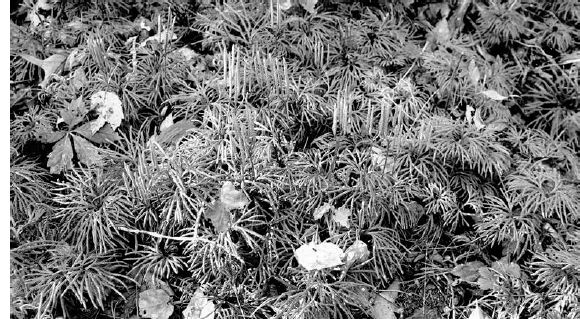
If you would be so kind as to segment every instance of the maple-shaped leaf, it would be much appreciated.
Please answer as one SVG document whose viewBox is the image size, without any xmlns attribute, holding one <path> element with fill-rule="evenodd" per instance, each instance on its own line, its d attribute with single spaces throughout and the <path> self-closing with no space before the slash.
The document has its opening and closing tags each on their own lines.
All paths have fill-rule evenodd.
<svg viewBox="0 0 580 319">
<path fill-rule="evenodd" d="M 48 156 L 48 160 L 47 165 L 50 169 L 50 173 L 57 174 L 64 170 L 69 169 L 72 167 L 73 150 L 69 135 L 67 133 L 61 140 L 54 145 L 52 151 Z"/>
<path fill-rule="evenodd" d="M 339 208 L 334 210 L 333 217 L 332 217 L 334 221 L 340 225 L 340 226 L 348 228 L 349 226 L 349 218 L 352 213 L 351 210 L 343 206 Z"/>
<path fill-rule="evenodd" d="M 204 212 L 204 215 L 211 220 L 213 226 L 218 233 L 226 232 L 228 230 L 231 223 L 231 217 L 230 210 L 218 199 L 209 209 Z"/>
<path fill-rule="evenodd" d="M 236 190 L 234 185 L 230 181 L 226 181 L 222 186 L 220 193 L 220 200 L 223 205 L 228 209 L 239 209 L 245 207 L 250 202 L 246 196 L 242 191 Z"/>
<path fill-rule="evenodd" d="M 343 264 L 344 251 L 334 243 L 324 242 L 319 244 L 311 243 L 305 244 L 296 249 L 294 254 L 299 264 L 309 271 L 335 267 Z"/>
<path fill-rule="evenodd" d="M 72 128 L 81 122 L 86 114 L 88 113 L 88 109 L 84 105 L 82 96 L 70 102 L 65 109 L 60 110 L 60 119 L 70 127 L 68 128 Z"/>
<path fill-rule="evenodd" d="M 55 74 L 61 66 L 67 60 L 67 56 L 60 54 L 55 54 L 43 60 L 41 60 L 36 57 L 29 55 L 25 54 L 21 54 L 22 58 L 31 63 L 40 67 L 44 72 L 44 77 L 42 82 L 40 83 L 40 87 L 44 88 L 47 85 L 51 75 Z"/>
<path fill-rule="evenodd" d="M 122 104 L 119 98 L 115 93 L 103 91 L 99 91 L 91 96 L 91 105 L 90 109 L 96 111 L 98 115 L 97 119 L 91 122 L 91 131 L 95 133 L 108 122 L 111 126 L 114 131 L 119 127 L 124 117 Z"/>
<path fill-rule="evenodd" d="M 172 299 L 164 290 L 160 289 L 151 289 L 143 291 L 139 295 L 139 315 L 144 318 L 159 319 L 168 319 L 174 311 L 174 305 L 169 303 Z"/>
<path fill-rule="evenodd" d="M 74 130 L 74 131 L 82 136 L 88 140 L 98 144 L 111 143 L 118 140 L 120 137 L 111 127 L 108 123 L 101 127 L 97 132 L 93 134 L 91 130 L 91 122 L 82 125 Z"/>
<path fill-rule="evenodd" d="M 95 164 L 99 164 L 103 162 L 99 152 L 98 148 L 93 145 L 89 142 L 83 138 L 75 135 L 71 134 L 73 138 L 74 146 L 78 159 L 82 163 L 88 166 Z"/>
<path fill-rule="evenodd" d="M 43 143 L 50 144 L 54 143 L 62 139 L 67 133 L 63 131 L 54 131 L 47 128 L 46 129 L 42 129 L 38 131 L 37 130 L 36 137 L 39 141 Z"/>
<path fill-rule="evenodd" d="M 215 306 L 213 302 L 209 298 L 205 296 L 200 286 L 195 292 L 193 296 L 185 310 L 183 311 L 183 315 L 184 319 L 213 319 L 215 312 Z"/>
</svg>

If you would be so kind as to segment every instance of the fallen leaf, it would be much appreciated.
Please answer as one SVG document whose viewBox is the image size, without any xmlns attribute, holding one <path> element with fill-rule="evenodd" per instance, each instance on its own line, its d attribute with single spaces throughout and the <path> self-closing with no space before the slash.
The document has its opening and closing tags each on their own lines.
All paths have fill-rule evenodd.
<svg viewBox="0 0 580 319">
<path fill-rule="evenodd" d="M 111 143 L 118 140 L 120 138 L 118 134 L 112 130 L 111 126 L 107 123 L 98 131 L 93 134 L 91 130 L 91 122 L 88 122 L 75 129 L 74 132 L 78 133 L 84 137 L 92 142 L 99 144 L 106 143 Z"/>
<path fill-rule="evenodd" d="M 60 54 L 55 54 L 49 57 L 44 60 L 41 60 L 33 56 L 25 54 L 21 54 L 22 58 L 31 63 L 40 67 L 44 72 L 44 76 L 43 81 L 39 84 L 42 88 L 46 87 L 51 76 L 56 73 L 61 66 L 67 60 L 67 56 Z"/>
<path fill-rule="evenodd" d="M 343 206 L 339 208 L 334 210 L 333 219 L 333 220 L 341 226 L 344 227 L 348 228 L 349 226 L 349 218 L 352 213 L 351 210 Z"/>
<path fill-rule="evenodd" d="M 448 23 L 446 19 L 444 18 L 443 18 L 436 24 L 434 29 L 432 30 L 432 34 L 438 44 L 444 44 L 448 42 L 450 40 L 451 36 Z"/>
<path fill-rule="evenodd" d="M 468 282 L 476 282 L 480 276 L 479 269 L 487 266 L 480 261 L 473 261 L 469 262 L 455 266 L 451 271 L 454 276 L 459 277 L 460 280 Z"/>
<path fill-rule="evenodd" d="M 73 73 L 71 80 L 71 84 L 75 89 L 79 90 L 83 88 L 86 84 L 88 80 L 85 73 L 83 68 L 77 68 Z"/>
<path fill-rule="evenodd" d="M 363 262 L 367 260 L 370 255 L 370 253 L 367 246 L 364 242 L 360 240 L 356 240 L 353 244 L 346 249 L 345 254 L 345 269 L 349 268 L 354 264 L 358 262 Z"/>
<path fill-rule="evenodd" d="M 159 319 L 168 319 L 174 311 L 174 305 L 169 303 L 172 299 L 164 290 L 160 289 L 151 289 L 143 291 L 139 295 L 139 315 L 144 318 Z"/>
<path fill-rule="evenodd" d="M 290 9 L 293 6 L 294 2 L 293 0 L 280 0 L 278 3 L 279 8 L 282 10 L 286 11 Z"/>
<path fill-rule="evenodd" d="M 187 307 L 183 312 L 184 319 L 213 319 L 215 311 L 215 306 L 213 302 L 206 297 L 200 287 L 196 289 L 196 290 Z"/>
<path fill-rule="evenodd" d="M 47 165 L 50 169 L 50 173 L 57 174 L 63 171 L 63 170 L 70 169 L 72 166 L 73 151 L 71 142 L 68 134 L 58 142 L 54 145 L 52 151 L 48 156 L 48 160 Z"/>
<path fill-rule="evenodd" d="M 182 120 L 170 126 L 164 131 L 161 132 L 156 138 L 157 142 L 162 143 L 160 144 L 167 143 L 173 143 L 177 141 L 183 137 L 187 132 L 195 127 L 192 121 Z"/>
<path fill-rule="evenodd" d="M 474 60 L 472 59 L 469 64 L 468 67 L 468 69 L 469 77 L 473 86 L 477 87 L 481 78 L 481 75 L 477 66 Z"/>
<path fill-rule="evenodd" d="M 89 142 L 83 138 L 75 135 L 76 134 L 71 134 L 73 139 L 75 152 L 76 152 L 78 160 L 84 164 L 88 166 L 101 163 L 102 159 L 99 153 L 98 148 L 93 145 Z"/>
<path fill-rule="evenodd" d="M 468 319 L 489 319 L 489 315 L 488 317 L 479 306 L 479 305 L 476 304 L 476 306 L 472 311 Z"/>
<path fill-rule="evenodd" d="M 481 117 L 481 108 L 479 108 L 475 110 L 475 113 L 473 118 L 473 122 L 475 126 L 477 129 L 481 129 L 485 127 L 486 126 L 484 122 Z"/>
<path fill-rule="evenodd" d="M 314 220 L 317 220 L 321 218 L 325 214 L 329 211 L 334 209 L 333 205 L 330 204 L 330 203 L 326 203 L 321 206 L 315 209 L 313 216 Z"/>
<path fill-rule="evenodd" d="M 245 194 L 241 191 L 236 190 L 234 185 L 229 180 L 222 185 L 220 192 L 220 200 L 226 209 L 239 209 L 245 207 L 249 202 L 249 201 Z"/>
<path fill-rule="evenodd" d="M 479 276 L 477 283 L 481 290 L 493 290 L 496 284 L 497 274 L 491 270 L 492 269 L 487 267 L 483 267 L 478 270 Z"/>
<path fill-rule="evenodd" d="M 173 118 L 173 114 L 171 112 L 162 122 L 160 125 L 160 131 L 163 132 L 167 130 L 168 128 L 174 124 Z"/>
<path fill-rule="evenodd" d="M 399 292 L 400 288 L 400 282 L 396 279 L 388 288 L 387 290 L 380 293 L 376 295 L 374 303 L 370 311 L 371 316 L 375 319 L 396 319 L 395 313 L 397 308 L 395 302 Z"/>
<path fill-rule="evenodd" d="M 314 8 L 318 1 L 319 0 L 299 0 L 300 5 L 307 11 L 312 14 L 315 14 L 316 12 L 315 8 Z"/>
<path fill-rule="evenodd" d="M 229 209 L 218 199 L 209 209 L 204 212 L 204 215 L 209 218 L 216 231 L 220 233 L 226 232 L 228 230 L 231 223 L 231 217 Z"/>
<path fill-rule="evenodd" d="M 299 264 L 309 271 L 335 267 L 343 264 L 342 260 L 344 256 L 344 253 L 342 249 L 333 243 L 325 242 L 318 244 L 316 244 L 312 243 L 305 244 L 296 249 L 294 254 Z"/>
<path fill-rule="evenodd" d="M 91 104 L 90 109 L 96 111 L 99 117 L 91 123 L 91 131 L 95 133 L 108 122 L 110 124 L 112 129 L 115 130 L 119 127 L 124 117 L 122 104 L 118 96 L 114 92 L 99 91 L 91 96 Z"/>
<path fill-rule="evenodd" d="M 177 36 L 171 29 L 167 29 L 155 35 L 148 38 L 140 44 L 141 49 L 142 48 L 146 46 L 148 42 L 158 41 L 156 42 L 161 43 L 162 43 L 166 41 L 169 41 L 177 39 Z"/>
<path fill-rule="evenodd" d="M 498 101 L 502 101 L 508 99 L 508 97 L 503 96 L 496 91 L 494 90 L 488 90 L 480 92 L 480 93 L 493 100 Z"/>
</svg>

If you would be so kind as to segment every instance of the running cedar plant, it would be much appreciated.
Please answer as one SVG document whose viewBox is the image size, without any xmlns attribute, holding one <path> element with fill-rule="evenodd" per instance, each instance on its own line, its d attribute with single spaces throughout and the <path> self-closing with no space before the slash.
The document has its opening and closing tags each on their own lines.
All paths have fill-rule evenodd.
<svg viewBox="0 0 580 319">
<path fill-rule="evenodd" d="M 428 4 L 418 1 L 233 1 L 223 3 L 183 1 L 25 1 L 11 12 L 10 186 L 11 248 L 11 316 L 17 318 L 141 317 L 230 318 L 567 318 L 577 318 L 580 200 L 578 42 L 578 1 L 439 0 Z"/>
</svg>

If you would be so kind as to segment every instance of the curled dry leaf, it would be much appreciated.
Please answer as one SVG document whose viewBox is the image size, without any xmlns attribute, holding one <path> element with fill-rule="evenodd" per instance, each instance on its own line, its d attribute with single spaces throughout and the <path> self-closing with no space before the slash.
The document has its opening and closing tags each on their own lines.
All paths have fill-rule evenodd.
<svg viewBox="0 0 580 319">
<path fill-rule="evenodd" d="M 232 182 L 226 181 L 222 186 L 220 193 L 220 200 L 227 209 L 237 209 L 242 208 L 248 204 L 249 204 L 249 200 L 242 191 L 236 190 Z"/>
<path fill-rule="evenodd" d="M 335 244 L 327 242 L 324 242 L 319 244 L 310 243 L 302 245 L 296 250 L 294 254 L 299 264 L 309 271 L 335 267 L 341 265 L 344 254 L 343 250 Z"/>
<path fill-rule="evenodd" d="M 360 240 L 356 240 L 353 244 L 346 249 L 345 254 L 345 269 L 349 268 L 354 264 L 358 262 L 363 262 L 367 260 L 370 254 L 367 246 L 364 242 Z"/>
<path fill-rule="evenodd" d="M 168 319 L 174 311 L 174 306 L 170 303 L 172 299 L 164 290 L 160 289 L 151 289 L 143 291 L 139 295 L 139 314 L 142 318 L 161 319 Z"/>
<path fill-rule="evenodd" d="M 60 54 L 55 54 L 43 60 L 41 60 L 33 56 L 25 54 L 20 55 L 27 61 L 31 63 L 40 67 L 44 72 L 44 76 L 43 81 L 39 84 L 42 88 L 46 87 L 51 76 L 56 73 L 66 60 L 67 56 Z"/>
<path fill-rule="evenodd" d="M 91 122 L 91 130 L 93 134 L 99 131 L 106 123 L 110 124 L 112 129 L 115 130 L 120 126 L 121 122 L 124 118 L 122 104 L 119 98 L 115 93 L 103 91 L 99 91 L 91 96 L 91 104 L 90 109 L 96 111 L 98 115 L 97 119 Z"/>
<path fill-rule="evenodd" d="M 396 319 L 395 313 L 397 308 L 395 302 L 399 292 L 400 288 L 400 282 L 396 279 L 388 288 L 387 290 L 380 293 L 376 295 L 373 306 L 370 310 L 371 316 L 375 319 Z"/>
<path fill-rule="evenodd" d="M 321 218 L 329 211 L 334 210 L 334 206 L 329 203 L 326 203 L 321 206 L 315 209 L 313 216 L 314 220 L 317 220 Z"/>
<path fill-rule="evenodd" d="M 343 206 L 339 208 L 334 210 L 333 219 L 333 220 L 341 226 L 344 227 L 348 228 L 350 226 L 349 223 L 349 218 L 352 213 L 351 210 Z"/>
<path fill-rule="evenodd" d="M 480 92 L 480 93 L 493 100 L 498 101 L 502 101 L 508 99 L 508 97 L 506 97 L 498 93 L 497 91 L 493 90 L 487 90 Z"/>
<path fill-rule="evenodd" d="M 185 310 L 183 311 L 183 315 L 184 319 L 214 319 L 215 307 L 213 301 L 209 300 L 207 296 L 205 296 L 200 286 L 196 290 L 193 296 Z"/>
<path fill-rule="evenodd" d="M 472 311 L 468 319 L 490 319 L 490 317 L 486 315 L 484 311 L 476 304 L 475 308 Z"/>
</svg>

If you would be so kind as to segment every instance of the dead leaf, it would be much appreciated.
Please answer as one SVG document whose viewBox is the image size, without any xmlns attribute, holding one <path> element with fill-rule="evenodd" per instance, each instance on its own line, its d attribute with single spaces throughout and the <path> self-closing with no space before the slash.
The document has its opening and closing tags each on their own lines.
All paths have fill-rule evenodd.
<svg viewBox="0 0 580 319">
<path fill-rule="evenodd" d="M 245 194 L 241 191 L 236 190 L 234 185 L 229 180 L 222 185 L 220 192 L 220 200 L 226 209 L 239 209 L 245 207 L 249 202 L 249 201 Z"/>
<path fill-rule="evenodd" d="M 479 273 L 479 269 L 487 266 L 480 261 L 473 261 L 469 262 L 455 266 L 451 272 L 454 276 L 459 277 L 460 280 L 468 282 L 476 282 L 480 276 Z"/>
<path fill-rule="evenodd" d="M 473 119 L 474 124 L 478 130 L 483 128 L 486 126 L 484 122 L 481 117 L 481 108 L 479 108 L 475 110 L 475 113 Z"/>
<path fill-rule="evenodd" d="M 213 302 L 206 297 L 200 287 L 196 289 L 196 290 L 187 307 L 183 312 L 184 319 L 213 319 L 215 312 L 215 306 Z"/>
<path fill-rule="evenodd" d="M 143 291 L 139 295 L 139 315 L 144 318 L 159 319 L 168 319 L 174 311 L 174 305 L 169 303 L 173 300 L 164 290 L 160 289 L 151 289 Z"/>
<path fill-rule="evenodd" d="M 321 218 L 325 214 L 329 211 L 334 209 L 334 206 L 329 203 L 326 203 L 321 206 L 315 209 L 313 216 L 314 220 L 317 220 Z"/>
<path fill-rule="evenodd" d="M 85 139 L 75 135 L 76 134 L 71 134 L 73 138 L 75 152 L 76 152 L 78 160 L 84 164 L 88 166 L 102 163 L 102 159 L 97 147 L 96 147 L 86 140 Z"/>
<path fill-rule="evenodd" d="M 160 131 L 163 132 L 167 130 L 168 128 L 174 124 L 173 118 L 173 114 L 171 112 L 163 121 L 160 125 Z"/>
<path fill-rule="evenodd" d="M 91 104 L 90 109 L 96 111 L 99 117 L 91 123 L 91 132 L 95 133 L 108 122 L 110 124 L 112 129 L 115 130 L 119 127 L 124 117 L 122 104 L 118 96 L 114 92 L 99 91 L 91 96 Z"/>
<path fill-rule="evenodd" d="M 360 240 L 356 240 L 353 244 L 346 249 L 345 254 L 345 269 L 349 268 L 354 264 L 358 262 L 363 262 L 367 260 L 370 255 L 370 253 L 367 246 L 364 242 Z"/>
<path fill-rule="evenodd" d="M 434 29 L 432 30 L 432 34 L 434 38 L 438 44 L 444 44 L 448 42 L 451 38 L 449 27 L 447 20 L 443 18 L 436 24 Z"/>
<path fill-rule="evenodd" d="M 299 0 L 300 5 L 307 11 L 312 14 L 315 14 L 316 12 L 315 8 L 314 8 L 318 1 L 319 0 Z"/>
<path fill-rule="evenodd" d="M 169 41 L 177 39 L 177 35 L 170 29 L 166 29 L 161 32 L 155 35 L 148 38 L 140 44 L 141 49 L 142 48 L 146 46 L 148 42 L 152 42 L 155 41 L 159 43 L 164 43 L 165 41 Z"/>
<path fill-rule="evenodd" d="M 278 5 L 281 10 L 286 11 L 290 9 L 293 6 L 294 2 L 293 0 L 279 0 Z"/>
<path fill-rule="evenodd" d="M 58 142 L 54 145 L 52 151 L 48 156 L 48 160 L 47 165 L 50 169 L 50 173 L 57 174 L 64 170 L 70 169 L 72 166 L 73 151 L 71 142 L 68 134 Z"/>
<path fill-rule="evenodd" d="M 294 254 L 299 264 L 309 271 L 335 267 L 343 264 L 342 260 L 344 256 L 344 253 L 342 249 L 333 243 L 325 242 L 318 244 L 312 243 L 305 244 L 296 249 Z"/>
<path fill-rule="evenodd" d="M 502 101 L 508 99 L 508 97 L 503 96 L 496 91 L 494 90 L 486 90 L 479 93 L 482 94 L 491 99 L 497 101 Z"/>
<path fill-rule="evenodd" d="M 481 75 L 477 66 L 474 60 L 472 59 L 469 64 L 468 67 L 468 71 L 470 80 L 474 87 L 477 87 L 481 78 Z"/>
<path fill-rule="evenodd" d="M 83 88 L 86 84 L 88 80 L 85 73 L 83 68 L 77 68 L 73 73 L 73 75 L 71 79 L 71 84 L 75 89 L 79 90 Z"/>
<path fill-rule="evenodd" d="M 217 232 L 220 233 L 226 232 L 228 230 L 231 223 L 231 217 L 229 209 L 218 199 L 209 209 L 204 212 L 204 215 L 211 220 L 212 224 Z"/>
<path fill-rule="evenodd" d="M 55 54 L 49 57 L 44 60 L 41 60 L 33 56 L 25 54 L 21 54 L 22 58 L 31 63 L 40 67 L 44 72 L 44 76 L 43 81 L 39 84 L 42 88 L 46 87 L 51 76 L 56 73 L 61 66 L 67 60 L 67 56 L 60 54 Z"/>
<path fill-rule="evenodd" d="M 349 223 L 349 218 L 352 213 L 351 210 L 343 206 L 339 208 L 334 210 L 333 219 L 333 220 L 341 226 L 344 227 L 348 228 L 350 226 Z"/>
<path fill-rule="evenodd" d="M 472 311 L 468 319 L 489 319 L 489 315 L 488 317 L 479 306 L 479 305 L 476 304 L 476 306 Z"/>
<path fill-rule="evenodd" d="M 184 136 L 187 132 L 196 127 L 192 121 L 182 120 L 170 126 L 164 131 L 161 132 L 156 138 L 157 142 L 162 143 L 160 144 L 167 143 L 172 143 L 176 142 Z"/>
<path fill-rule="evenodd" d="M 395 313 L 397 308 L 395 302 L 399 292 L 400 288 L 400 282 L 396 279 L 388 288 L 387 290 L 380 293 L 376 295 L 374 303 L 370 311 L 371 316 L 375 319 L 396 319 Z"/>
</svg>

